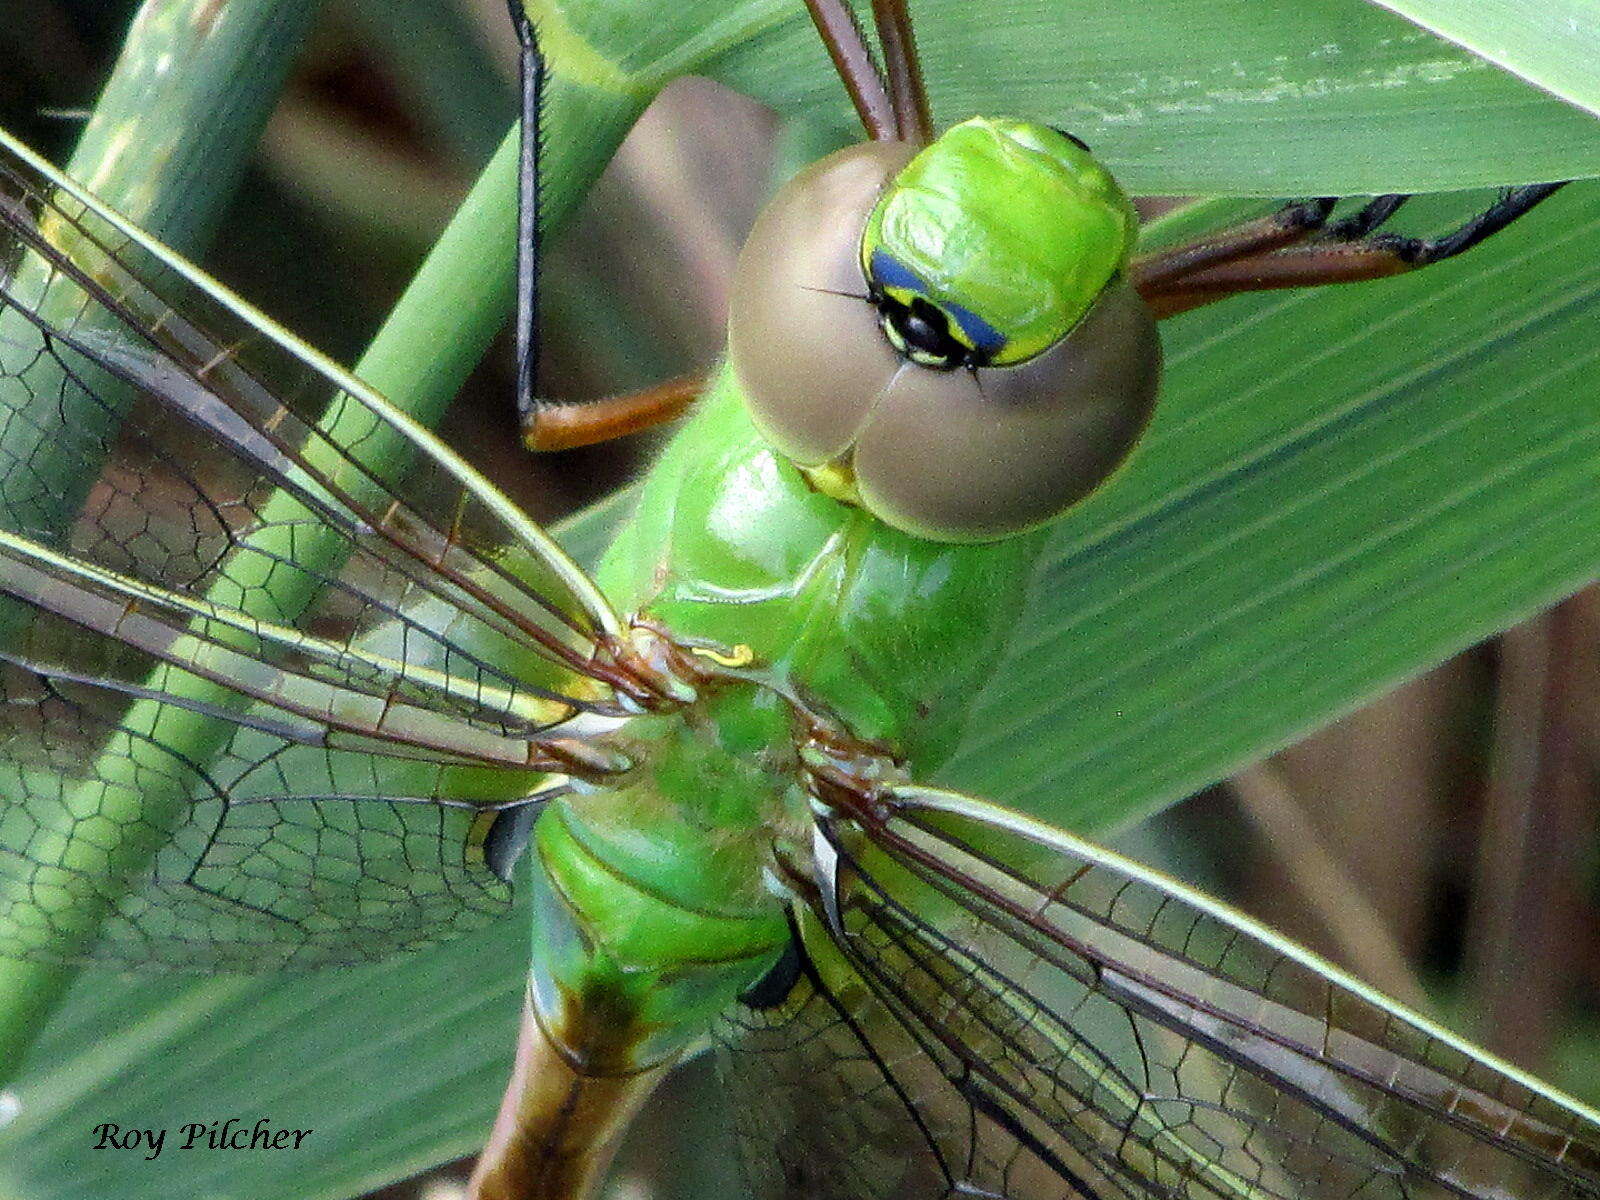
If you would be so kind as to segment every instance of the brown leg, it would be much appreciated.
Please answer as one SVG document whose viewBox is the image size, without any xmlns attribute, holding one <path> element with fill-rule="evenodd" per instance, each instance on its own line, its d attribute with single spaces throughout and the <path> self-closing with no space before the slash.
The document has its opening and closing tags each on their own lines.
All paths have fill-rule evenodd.
<svg viewBox="0 0 1600 1200">
<path fill-rule="evenodd" d="M 875 22 L 885 61 L 891 99 L 901 140 L 927 145 L 933 138 L 933 126 L 930 107 L 915 43 L 911 19 L 906 0 L 872 0 Z"/>
<path fill-rule="evenodd" d="M 1329 197 L 1292 203 L 1267 216 L 1241 224 L 1183 245 L 1139 257 L 1129 267 L 1130 278 L 1136 289 L 1148 300 L 1196 272 L 1228 262 L 1279 249 L 1304 239 L 1325 223 L 1337 200 Z"/>
<path fill-rule="evenodd" d="M 895 108 L 866 41 L 846 0 L 806 0 L 807 7 L 870 140 L 897 140 L 899 133 Z"/>
<path fill-rule="evenodd" d="M 1241 235 L 1250 225 L 1134 263 L 1134 283 L 1158 317 L 1167 317 L 1243 292 L 1372 280 L 1420 268 L 1464 252 L 1510 224 L 1560 188 L 1562 182 L 1510 188 L 1489 208 L 1447 235 L 1430 239 L 1374 232 L 1407 198 L 1397 195 L 1377 197 L 1353 216 L 1322 229 L 1314 238 L 1318 225 L 1305 226 L 1276 246 L 1264 245 L 1237 252 L 1249 239 Z M 1274 222 L 1291 210 L 1286 209 L 1263 221 Z"/>
<path fill-rule="evenodd" d="M 1385 248 L 1362 245 L 1311 244 L 1251 257 L 1209 268 L 1179 281 L 1174 285 L 1142 293 L 1158 319 L 1168 317 L 1245 292 L 1315 286 L 1335 283 L 1365 281 L 1403 273 L 1423 264 L 1407 263 Z"/>
<path fill-rule="evenodd" d="M 508 10 L 517 34 L 521 56 L 522 114 L 518 183 L 519 191 L 516 344 L 516 399 L 524 445 L 533 450 L 563 449 L 596 443 L 634 432 L 676 417 L 704 386 L 703 377 L 686 377 L 634 394 L 582 404 L 555 403 L 538 398 L 538 285 L 542 244 L 540 210 L 541 115 L 546 69 L 536 30 L 522 0 L 508 0 Z"/>
<path fill-rule="evenodd" d="M 650 428 L 678 417 L 703 390 L 707 381 L 704 375 L 688 375 L 637 392 L 583 402 L 561 402 L 539 401 L 524 414 L 522 428 L 523 445 L 534 451 L 561 450 L 596 444 Z"/>
</svg>

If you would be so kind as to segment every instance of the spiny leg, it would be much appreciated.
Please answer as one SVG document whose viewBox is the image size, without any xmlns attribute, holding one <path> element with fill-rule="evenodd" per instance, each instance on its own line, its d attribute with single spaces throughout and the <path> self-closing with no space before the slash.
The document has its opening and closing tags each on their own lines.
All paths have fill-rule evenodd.
<svg viewBox="0 0 1600 1200">
<path fill-rule="evenodd" d="M 1410 198 L 1410 194 L 1388 194 L 1375 197 L 1355 213 L 1336 222 L 1326 228 L 1326 235 L 1336 240 L 1354 240 L 1368 236 L 1389 219 Z"/>
<path fill-rule="evenodd" d="M 1129 269 L 1133 284 L 1147 300 L 1200 270 L 1281 248 L 1304 239 L 1323 226 L 1338 200 L 1335 196 L 1288 203 L 1270 215 L 1242 223 L 1179 246 L 1135 258 Z"/>
<path fill-rule="evenodd" d="M 548 401 L 537 396 L 538 350 L 537 293 L 541 244 L 540 154 L 542 149 L 541 122 L 546 63 L 538 45 L 537 32 L 521 0 L 507 0 L 519 44 L 522 116 L 519 167 L 519 217 L 517 345 L 517 402 L 523 442 L 532 451 L 555 450 L 599 443 L 676 418 L 704 387 L 704 376 L 687 376 L 634 393 L 578 403 Z M 931 121 L 906 0 L 874 0 L 874 12 L 893 87 L 892 95 L 846 0 L 807 0 L 808 8 L 869 136 L 878 141 L 910 138 L 925 141 L 931 137 Z"/>
<path fill-rule="evenodd" d="M 891 100 L 901 139 L 925 145 L 933 140 L 932 116 L 918 54 L 907 0 L 873 0 L 874 18 L 884 58 Z"/>
<path fill-rule="evenodd" d="M 1388 251 L 1412 267 L 1418 267 L 1441 261 L 1468 250 L 1520 218 L 1569 181 L 1508 187 L 1494 204 L 1451 233 L 1438 238 L 1426 239 L 1383 233 L 1370 240 L 1372 244 Z"/>
<path fill-rule="evenodd" d="M 535 28 L 521 0 L 508 0 L 508 8 L 519 42 L 522 115 L 519 164 L 518 289 L 516 394 L 523 442 L 531 451 L 554 450 L 599 443 L 676 418 L 704 387 L 703 376 L 686 376 L 639 392 L 578 403 L 548 401 L 536 395 L 539 350 L 537 296 L 541 243 L 540 159 L 542 148 L 541 123 L 546 67 Z M 874 14 L 891 81 L 888 86 L 846 0 L 807 0 L 808 8 L 869 136 L 875 140 L 931 140 L 931 119 L 906 0 L 874 0 Z"/>
<path fill-rule="evenodd" d="M 1564 185 L 1560 182 L 1508 188 L 1491 206 L 1449 233 L 1431 239 L 1375 231 L 1408 199 L 1401 194 L 1376 197 L 1354 215 L 1324 227 L 1316 237 L 1314 228 L 1280 247 L 1206 261 L 1201 265 L 1171 267 L 1135 277 L 1136 286 L 1159 317 L 1174 315 L 1242 292 L 1371 280 L 1414 270 L 1461 254 L 1512 223 Z M 1187 247 L 1151 257 L 1158 267 L 1169 257 L 1182 256 Z"/>
<path fill-rule="evenodd" d="M 540 159 L 542 144 L 540 125 L 546 68 L 533 25 L 522 0 L 508 0 L 508 9 L 519 43 L 521 119 L 518 176 L 518 234 L 516 344 L 516 396 L 519 419 L 525 435 L 536 425 L 540 403 L 535 394 L 539 352 L 537 296 L 541 243 Z"/>
<path fill-rule="evenodd" d="M 898 140 L 899 124 L 894 103 L 853 12 L 846 0 L 806 0 L 808 10 L 870 140 L 877 141 Z"/>
<path fill-rule="evenodd" d="M 704 388 L 704 376 L 687 376 L 638 392 L 577 403 L 546 400 L 536 395 L 539 350 L 538 299 L 541 241 L 540 161 L 542 148 L 541 121 L 546 67 L 534 27 L 521 0 L 508 0 L 509 13 L 519 41 L 522 119 L 520 140 L 516 344 L 516 397 L 522 439 L 527 449 L 539 451 L 565 449 L 599 443 L 675 419 Z"/>
</svg>

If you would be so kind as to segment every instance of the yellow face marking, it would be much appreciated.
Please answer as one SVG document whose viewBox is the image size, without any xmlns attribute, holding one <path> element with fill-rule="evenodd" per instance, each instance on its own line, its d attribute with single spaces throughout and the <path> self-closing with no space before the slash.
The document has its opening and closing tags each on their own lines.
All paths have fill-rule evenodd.
<svg viewBox="0 0 1600 1200">
<path fill-rule="evenodd" d="M 796 464 L 802 475 L 813 489 L 837 501 L 857 507 L 863 507 L 853 468 L 846 457 L 817 467 Z"/>
<path fill-rule="evenodd" d="M 923 293 L 903 286 L 882 286 L 883 295 L 907 308 L 911 307 L 913 300 L 920 299 L 931 305 L 944 315 L 948 333 L 956 341 L 970 350 L 977 350 L 976 343 L 969 337 L 959 321 L 955 320 L 945 308 Z M 899 353 L 908 354 L 907 349 L 903 342 L 885 321 L 883 329 Z M 915 354 L 909 354 L 915 361 L 924 361 Z"/>
<path fill-rule="evenodd" d="M 748 644 L 740 643 L 733 647 L 726 653 L 707 647 L 690 647 L 691 653 L 704 658 L 724 668 L 735 669 L 749 666 L 755 658 L 752 648 Z"/>
</svg>

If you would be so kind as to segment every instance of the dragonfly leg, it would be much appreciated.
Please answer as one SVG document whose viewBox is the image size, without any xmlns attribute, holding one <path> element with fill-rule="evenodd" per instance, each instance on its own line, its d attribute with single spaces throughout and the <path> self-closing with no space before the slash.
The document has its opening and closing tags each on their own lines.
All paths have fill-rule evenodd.
<svg viewBox="0 0 1600 1200">
<path fill-rule="evenodd" d="M 1174 315 L 1242 292 L 1370 280 L 1411 271 L 1461 254 L 1521 217 L 1563 185 L 1558 182 L 1509 188 L 1486 209 L 1443 236 L 1424 238 L 1376 231 L 1409 198 L 1398 194 L 1377 197 L 1348 218 L 1305 231 L 1280 245 L 1228 256 L 1196 256 L 1192 263 L 1183 258 L 1189 246 L 1162 253 L 1133 265 L 1136 286 L 1159 317 Z"/>
<path fill-rule="evenodd" d="M 508 0 L 508 10 L 518 39 L 521 97 L 520 146 L 518 174 L 518 233 L 516 351 L 516 391 L 518 414 L 525 430 L 541 405 L 535 393 L 538 371 L 538 291 L 541 243 L 541 191 L 540 187 L 541 121 L 546 65 L 538 43 L 537 33 L 522 0 Z"/>
<path fill-rule="evenodd" d="M 528 449 L 536 451 L 562 450 L 597 444 L 659 425 L 678 417 L 705 388 L 705 375 L 686 375 L 640 391 L 583 402 L 561 402 L 538 400 L 521 414 L 522 441 Z"/>
<path fill-rule="evenodd" d="M 537 396 L 539 356 L 538 293 L 542 236 L 540 170 L 542 144 L 541 123 L 546 67 L 535 27 L 522 0 L 508 0 L 508 10 L 519 42 L 521 93 L 516 348 L 516 393 L 519 422 L 525 447 L 538 451 L 566 449 L 602 442 L 676 418 L 705 385 L 702 376 L 687 376 L 635 393 L 580 403 L 553 401 Z"/>
<path fill-rule="evenodd" d="M 853 12 L 846 0 L 806 0 L 807 8 L 853 104 L 869 139 L 874 141 L 897 140 L 900 136 L 896 107 Z"/>
<path fill-rule="evenodd" d="M 1147 301 L 1197 272 L 1226 263 L 1279 249 L 1305 239 L 1324 225 L 1337 202 L 1337 196 L 1291 202 L 1269 215 L 1236 225 L 1188 243 L 1139 257 L 1130 264 L 1129 273 L 1134 286 Z"/>
<path fill-rule="evenodd" d="M 933 121 L 915 41 L 907 0 L 872 0 L 875 22 L 884 58 L 891 102 L 901 140 L 925 144 L 933 141 Z"/>
</svg>

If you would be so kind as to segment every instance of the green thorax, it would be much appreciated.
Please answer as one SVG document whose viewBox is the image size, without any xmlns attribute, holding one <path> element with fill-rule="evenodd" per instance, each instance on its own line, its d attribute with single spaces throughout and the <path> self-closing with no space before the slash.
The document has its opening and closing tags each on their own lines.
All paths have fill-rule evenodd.
<svg viewBox="0 0 1600 1200">
<path fill-rule="evenodd" d="M 646 479 L 637 508 L 602 561 L 596 577 L 619 610 L 652 618 L 677 634 L 748 647 L 785 687 L 822 706 L 858 736 L 883 743 L 924 770 L 949 754 L 1020 610 L 1039 535 L 982 545 L 939 545 L 898 533 L 861 511 L 818 494 L 756 434 L 726 371 Z M 767 971 L 790 937 L 783 901 L 770 885 L 773 842 L 804 848 L 805 802 L 796 785 L 796 720 L 789 703 L 764 684 L 731 684 L 685 712 L 636 718 L 614 737 L 638 766 L 613 786 L 552 802 L 536 824 L 534 987 L 543 1022 L 572 1058 L 599 1072 L 621 1071 L 666 1058 L 704 1033 L 712 1017 Z"/>
<path fill-rule="evenodd" d="M 821 495 L 755 432 L 729 373 L 723 372 L 648 476 L 636 511 L 603 560 L 596 577 L 619 610 L 652 618 L 678 634 L 749 646 L 759 662 L 775 666 L 787 682 L 827 708 L 859 738 L 881 742 L 925 772 L 949 755 L 960 736 L 975 692 L 986 682 L 1015 625 L 1043 535 L 1036 533 L 978 545 L 931 542 L 894 530 L 863 510 Z"/>
<path fill-rule="evenodd" d="M 1037 355 L 1067 335 L 1126 262 L 1137 237 L 1137 216 L 1124 192 L 1083 146 L 1048 126 L 1018 120 L 973 118 L 951 128 L 904 167 L 872 212 L 862 239 L 861 264 L 869 282 L 906 306 L 921 298 L 944 312 L 951 333 L 992 365 L 1015 364 Z"/>
</svg>

